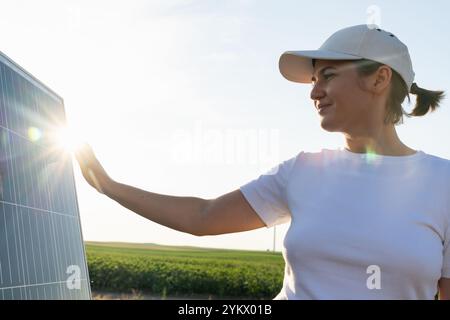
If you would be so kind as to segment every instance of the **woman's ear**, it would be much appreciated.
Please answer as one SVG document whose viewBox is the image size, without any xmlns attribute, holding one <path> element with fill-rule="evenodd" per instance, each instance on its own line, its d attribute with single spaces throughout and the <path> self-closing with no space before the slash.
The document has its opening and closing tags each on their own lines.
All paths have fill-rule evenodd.
<svg viewBox="0 0 450 320">
<path fill-rule="evenodd" d="M 385 65 L 381 65 L 375 73 L 373 78 L 372 79 L 373 83 L 372 86 L 372 90 L 376 93 L 380 93 L 389 88 L 389 85 L 391 81 L 392 75 L 392 69 Z"/>
</svg>

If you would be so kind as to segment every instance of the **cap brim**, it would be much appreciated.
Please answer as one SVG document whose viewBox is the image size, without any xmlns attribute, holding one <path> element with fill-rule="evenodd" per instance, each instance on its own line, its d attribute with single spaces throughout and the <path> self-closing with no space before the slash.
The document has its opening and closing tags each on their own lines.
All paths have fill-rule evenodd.
<svg viewBox="0 0 450 320">
<path fill-rule="evenodd" d="M 301 83 L 311 83 L 312 75 L 314 71 L 312 63 L 312 59 L 335 60 L 358 60 L 362 59 L 361 57 L 343 53 L 323 50 L 310 50 L 308 51 L 288 51 L 282 54 L 279 61 L 279 68 L 282 75 L 288 80 Z"/>
</svg>

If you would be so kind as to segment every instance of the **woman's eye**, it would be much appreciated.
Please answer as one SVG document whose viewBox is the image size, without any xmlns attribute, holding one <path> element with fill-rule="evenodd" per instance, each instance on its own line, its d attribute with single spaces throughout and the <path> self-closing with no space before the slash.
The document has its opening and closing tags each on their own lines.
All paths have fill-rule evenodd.
<svg viewBox="0 0 450 320">
<path fill-rule="evenodd" d="M 323 79 L 327 80 L 335 75 L 336 74 L 323 74 L 322 77 Z M 313 86 L 316 84 L 317 80 L 312 80 L 311 83 L 312 87 Z"/>
</svg>

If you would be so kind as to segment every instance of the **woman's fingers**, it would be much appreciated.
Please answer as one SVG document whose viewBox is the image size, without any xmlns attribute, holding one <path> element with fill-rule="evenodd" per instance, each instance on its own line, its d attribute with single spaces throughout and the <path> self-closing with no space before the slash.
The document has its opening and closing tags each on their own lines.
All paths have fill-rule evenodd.
<svg viewBox="0 0 450 320">
<path fill-rule="evenodd" d="M 84 144 L 76 150 L 75 155 L 78 161 L 82 161 L 86 162 L 88 160 L 94 157 L 95 157 L 92 149 L 89 144 Z"/>
<path fill-rule="evenodd" d="M 103 168 L 100 163 L 97 159 L 92 149 L 89 144 L 84 144 L 75 152 L 75 156 L 80 166 L 83 175 L 87 182 L 96 189 L 103 194 L 102 182 L 107 181 L 108 177 L 107 173 Z"/>
</svg>

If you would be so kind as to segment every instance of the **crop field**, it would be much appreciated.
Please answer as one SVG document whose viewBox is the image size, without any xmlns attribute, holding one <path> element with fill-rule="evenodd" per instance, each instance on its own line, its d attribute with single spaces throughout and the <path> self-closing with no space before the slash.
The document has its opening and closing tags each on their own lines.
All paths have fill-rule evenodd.
<svg viewBox="0 0 450 320">
<path fill-rule="evenodd" d="M 86 242 L 86 250 L 92 291 L 125 292 L 142 292 L 147 294 L 158 295 L 163 298 L 168 297 L 204 295 L 219 299 L 224 298 L 257 299 L 272 299 L 281 288 L 283 279 L 284 263 L 281 253 L 202 248 L 165 246 L 149 244 L 111 243 Z"/>
</svg>

